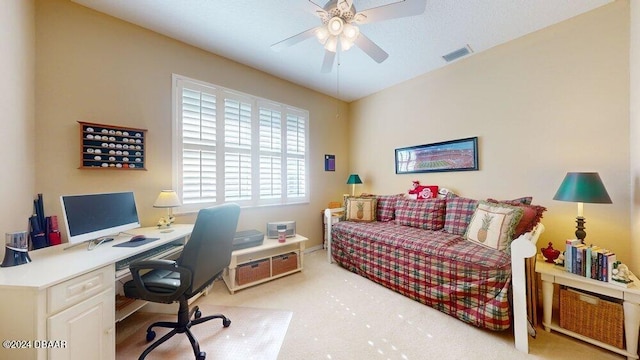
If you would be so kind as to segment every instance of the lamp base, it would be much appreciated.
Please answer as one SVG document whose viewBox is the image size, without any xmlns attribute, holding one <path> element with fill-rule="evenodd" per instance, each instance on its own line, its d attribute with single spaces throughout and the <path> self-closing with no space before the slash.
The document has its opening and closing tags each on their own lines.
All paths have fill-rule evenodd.
<svg viewBox="0 0 640 360">
<path fill-rule="evenodd" d="M 161 230 L 160 233 L 169 233 L 174 231 L 174 229 L 170 228 L 166 228 L 168 229 Z"/>
<path fill-rule="evenodd" d="M 577 217 L 576 218 L 576 225 L 577 223 L 576 229 L 576 233 L 575 231 L 576 238 L 580 240 L 583 245 L 584 243 L 584 239 L 586 238 L 585 225 L 584 227 L 585 222 L 586 222 L 584 217 L 580 216 L 579 216 Z"/>
</svg>

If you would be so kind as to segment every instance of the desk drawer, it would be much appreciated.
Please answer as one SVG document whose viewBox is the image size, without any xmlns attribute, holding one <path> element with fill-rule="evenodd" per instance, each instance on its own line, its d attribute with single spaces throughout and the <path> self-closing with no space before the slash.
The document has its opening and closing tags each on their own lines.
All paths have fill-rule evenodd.
<svg viewBox="0 0 640 360">
<path fill-rule="evenodd" d="M 53 286 L 48 289 L 47 299 L 48 313 L 53 314 L 63 309 L 70 307 L 101 292 L 110 287 L 114 287 L 114 279 L 115 275 L 113 266 L 107 266 L 105 267 L 83 275 L 71 279 L 59 284 Z"/>
</svg>

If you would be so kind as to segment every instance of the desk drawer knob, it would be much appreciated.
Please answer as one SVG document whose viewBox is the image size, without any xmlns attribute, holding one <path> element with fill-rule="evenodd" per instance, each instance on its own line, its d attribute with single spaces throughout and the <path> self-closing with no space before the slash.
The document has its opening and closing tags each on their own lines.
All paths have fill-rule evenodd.
<svg viewBox="0 0 640 360">
<path fill-rule="evenodd" d="M 85 290 L 89 290 L 94 287 L 93 283 L 91 282 L 89 282 L 85 284 L 84 287 Z"/>
</svg>

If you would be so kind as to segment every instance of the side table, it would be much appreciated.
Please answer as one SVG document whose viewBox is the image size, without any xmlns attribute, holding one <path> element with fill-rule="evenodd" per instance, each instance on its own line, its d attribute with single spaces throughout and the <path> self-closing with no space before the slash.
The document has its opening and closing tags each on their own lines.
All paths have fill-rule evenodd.
<svg viewBox="0 0 640 360">
<path fill-rule="evenodd" d="M 562 268 L 550 263 L 545 262 L 539 258 L 536 262 L 536 272 L 540 273 L 542 282 L 543 308 L 543 327 L 548 333 L 552 330 L 571 336 L 625 356 L 628 360 L 639 359 L 638 352 L 638 339 L 640 327 L 640 281 L 633 275 L 634 286 L 626 288 L 567 272 Z M 626 344 L 626 349 L 621 349 L 560 327 L 558 322 L 553 317 L 553 312 L 554 284 L 563 285 L 582 290 L 623 300 L 624 322 L 624 329 Z"/>
<path fill-rule="evenodd" d="M 284 243 L 281 243 L 276 239 L 265 238 L 262 245 L 233 251 L 229 266 L 223 273 L 223 279 L 231 294 L 238 290 L 252 286 L 297 272 L 302 271 L 304 263 L 304 256 L 305 242 L 309 239 L 296 233 L 295 237 L 288 237 Z M 257 260 L 264 260 L 265 258 L 268 262 L 269 270 L 265 277 L 242 285 L 237 283 L 236 272 L 239 265 L 247 264 Z M 297 263 L 295 268 L 289 271 L 278 273 L 274 272 L 273 265 L 275 257 L 294 252 L 297 257 Z"/>
</svg>

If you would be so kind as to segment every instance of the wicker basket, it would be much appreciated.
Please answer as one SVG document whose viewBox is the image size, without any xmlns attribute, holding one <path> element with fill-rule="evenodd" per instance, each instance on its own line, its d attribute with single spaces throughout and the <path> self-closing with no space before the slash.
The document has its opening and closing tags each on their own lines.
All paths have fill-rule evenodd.
<svg viewBox="0 0 640 360">
<path fill-rule="evenodd" d="M 269 259 L 262 259 L 264 260 L 259 260 L 240 265 L 236 268 L 236 281 L 238 285 L 242 285 L 246 284 L 267 278 L 270 276 L 270 272 Z"/>
<path fill-rule="evenodd" d="M 297 261 L 297 255 L 294 251 L 286 254 L 280 255 L 273 257 L 272 262 L 273 276 L 274 276 L 291 271 L 295 270 L 298 266 Z"/>
<path fill-rule="evenodd" d="M 574 332 L 619 348 L 624 350 L 623 337 L 623 305 L 620 303 L 589 294 L 571 289 L 560 288 L 560 316 L 559 321 L 561 327 Z"/>
</svg>

